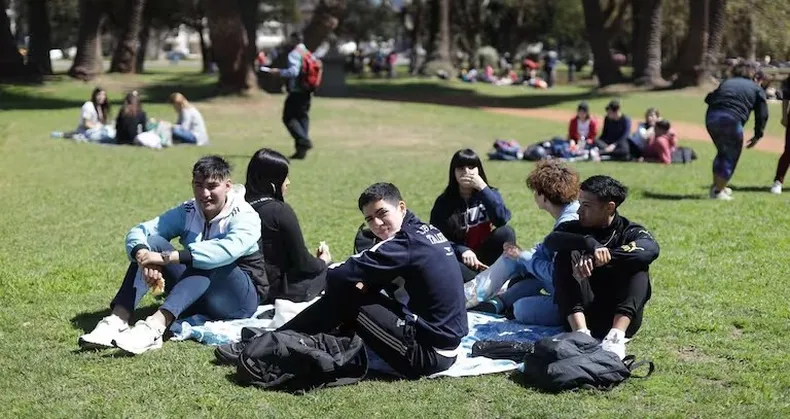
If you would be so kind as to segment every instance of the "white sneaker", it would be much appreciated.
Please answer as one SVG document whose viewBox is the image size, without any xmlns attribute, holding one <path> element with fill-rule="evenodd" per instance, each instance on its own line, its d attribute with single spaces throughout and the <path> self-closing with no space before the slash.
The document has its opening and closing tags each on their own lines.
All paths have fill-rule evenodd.
<svg viewBox="0 0 790 419">
<path fill-rule="evenodd" d="M 781 194 L 782 192 L 782 183 L 778 181 L 775 181 L 775 182 L 769 191 L 773 194 Z"/>
<path fill-rule="evenodd" d="M 607 351 L 615 353 L 621 360 L 625 358 L 625 339 L 624 332 L 616 329 L 611 329 L 607 335 L 602 342 L 602 348 Z"/>
<path fill-rule="evenodd" d="M 113 340 L 122 333 L 129 329 L 128 324 L 119 317 L 115 315 L 111 315 L 100 320 L 94 329 L 89 333 L 82 335 L 78 340 L 78 345 L 83 349 L 100 349 L 113 347 Z"/>
<path fill-rule="evenodd" d="M 730 188 L 725 188 L 724 190 L 717 192 L 712 188 L 711 188 L 709 197 L 712 199 L 720 200 L 729 201 L 733 200 L 732 192 Z"/>
<path fill-rule="evenodd" d="M 112 343 L 120 349 L 126 352 L 137 355 L 153 349 L 158 349 L 162 347 L 164 328 L 146 320 L 141 320 L 135 323 L 134 327 L 124 332 L 115 338 Z"/>
</svg>

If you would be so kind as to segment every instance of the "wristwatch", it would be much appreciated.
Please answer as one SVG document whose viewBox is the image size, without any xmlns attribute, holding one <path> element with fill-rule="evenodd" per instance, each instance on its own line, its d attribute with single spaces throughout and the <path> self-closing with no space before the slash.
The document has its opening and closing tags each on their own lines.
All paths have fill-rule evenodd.
<svg viewBox="0 0 790 419">
<path fill-rule="evenodd" d="M 161 254 L 164 264 L 166 265 L 170 263 L 170 259 L 171 253 L 170 251 L 165 251 L 167 252 L 162 252 Z"/>
</svg>

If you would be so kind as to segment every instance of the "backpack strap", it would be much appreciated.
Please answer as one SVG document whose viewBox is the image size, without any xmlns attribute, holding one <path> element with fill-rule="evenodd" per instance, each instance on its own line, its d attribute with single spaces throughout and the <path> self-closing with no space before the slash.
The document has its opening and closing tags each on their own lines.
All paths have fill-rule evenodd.
<svg viewBox="0 0 790 419">
<path fill-rule="evenodd" d="M 629 371 L 633 374 L 634 371 L 643 366 L 646 365 L 648 366 L 648 371 L 645 375 L 641 376 L 637 375 L 632 375 L 632 378 L 648 378 L 655 370 L 655 365 L 653 361 L 648 360 L 636 361 L 635 355 L 629 355 L 624 358 L 623 361 Z"/>
</svg>

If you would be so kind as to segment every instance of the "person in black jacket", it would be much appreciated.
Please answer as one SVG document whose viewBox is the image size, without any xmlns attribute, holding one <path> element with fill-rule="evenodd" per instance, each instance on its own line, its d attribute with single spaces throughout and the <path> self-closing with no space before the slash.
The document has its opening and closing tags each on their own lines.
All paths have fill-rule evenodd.
<svg viewBox="0 0 790 419">
<path fill-rule="evenodd" d="M 624 338 L 633 336 L 641 326 L 644 307 L 651 295 L 649 265 L 659 256 L 659 247 L 653 237 L 643 226 L 633 223 L 618 214 L 617 208 L 626 200 L 627 188 L 612 177 L 599 175 L 590 177 L 581 184 L 579 220 L 566 222 L 557 227 L 544 241 L 545 246 L 556 252 L 554 281 L 555 289 L 555 300 L 567 322 L 566 329 L 573 331 L 580 331 L 597 338 L 603 338 L 603 348 L 617 353 L 622 359 L 625 355 Z"/>
<path fill-rule="evenodd" d="M 399 373 L 408 378 L 417 378 L 446 370 L 454 363 L 462 338 L 469 333 L 460 270 L 451 244 L 438 229 L 419 220 L 406 206 L 397 187 L 389 183 L 377 183 L 367 188 L 359 197 L 358 204 L 368 226 L 381 241 L 371 248 L 330 267 L 327 274 L 327 289 L 324 296 L 280 328 L 310 334 L 327 333 L 342 324 L 358 333 L 367 346 Z M 399 286 L 394 282 L 399 276 L 408 298 L 391 298 Z"/>
<path fill-rule="evenodd" d="M 722 200 L 732 200 L 732 190 L 727 185 L 733 175 L 742 151 L 743 143 L 744 126 L 748 120 L 750 113 L 754 110 L 755 118 L 754 134 L 747 147 L 752 148 L 763 136 L 768 117 L 767 100 L 763 89 L 755 80 L 756 67 L 747 63 L 739 63 L 733 70 L 734 77 L 728 79 L 721 83 L 718 88 L 706 96 L 705 101 L 708 106 L 706 117 L 706 126 L 717 150 L 717 154 L 713 162 L 713 184 L 710 190 L 710 198 Z"/>
<path fill-rule="evenodd" d="M 331 259 L 328 245 L 319 246 L 315 257 L 307 251 L 298 220 L 293 210 L 283 199 L 290 184 L 288 159 L 279 152 L 264 147 L 254 153 L 248 165 L 246 183 L 246 199 L 258 213 L 261 219 L 261 235 L 259 246 L 264 255 L 267 275 L 270 285 L 267 304 L 279 298 L 300 302 L 312 300 L 324 290 L 326 282 L 326 268 Z"/>
<path fill-rule="evenodd" d="M 482 271 L 492 264 L 502 255 L 504 243 L 516 243 L 516 232 L 506 223 L 511 219 L 511 214 L 498 191 L 488 185 L 488 181 L 479 156 L 472 149 L 464 149 L 456 152 L 451 159 L 448 184 L 444 192 L 437 198 L 431 211 L 430 222 L 440 230 L 451 241 L 458 260 L 463 263 L 462 270 L 464 282 L 469 281 L 474 278 L 478 271 Z"/>
<path fill-rule="evenodd" d="M 117 144 L 132 145 L 136 136 L 145 131 L 147 120 L 146 114 L 142 109 L 138 93 L 135 91 L 126 95 L 122 108 L 120 109 L 116 119 L 116 135 L 115 140 Z"/>
</svg>

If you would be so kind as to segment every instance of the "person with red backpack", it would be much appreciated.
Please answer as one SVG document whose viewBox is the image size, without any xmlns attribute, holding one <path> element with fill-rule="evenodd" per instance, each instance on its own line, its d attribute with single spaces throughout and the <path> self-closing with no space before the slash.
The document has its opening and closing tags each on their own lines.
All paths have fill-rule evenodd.
<svg viewBox="0 0 790 419">
<path fill-rule="evenodd" d="M 320 84 L 322 72 L 321 62 L 313 56 L 304 44 L 301 33 L 295 32 L 290 35 L 287 46 L 291 48 L 288 57 L 288 67 L 284 69 L 268 68 L 264 67 L 262 70 L 281 77 L 288 79 L 288 95 L 284 105 L 283 114 L 283 122 L 290 134 L 294 138 L 296 151 L 290 158 L 295 159 L 304 159 L 308 150 L 312 148 L 312 142 L 309 137 L 309 114 L 312 94 Z"/>
</svg>

